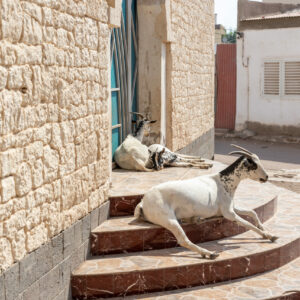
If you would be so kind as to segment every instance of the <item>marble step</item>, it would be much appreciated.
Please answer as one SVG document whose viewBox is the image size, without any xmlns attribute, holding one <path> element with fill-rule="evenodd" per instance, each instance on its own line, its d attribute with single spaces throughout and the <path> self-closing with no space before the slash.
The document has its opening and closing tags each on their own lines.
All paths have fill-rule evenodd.
<svg viewBox="0 0 300 300">
<path fill-rule="evenodd" d="M 138 299 L 151 300 L 171 300 L 175 299 L 180 300 L 194 299 L 203 300 L 239 300 L 243 299 L 252 300 L 300 300 L 300 258 L 298 258 L 277 269 L 254 276 L 250 276 L 241 280 L 240 279 L 228 281 L 223 283 L 213 284 L 205 286 L 177 290 L 175 291 L 168 291 L 149 294 L 131 296 L 125 297 L 128 300 Z M 121 300 L 125 298 L 116 297 L 113 300 Z"/>
<path fill-rule="evenodd" d="M 251 231 L 246 232 L 233 237 L 229 237 L 216 241 L 205 242 L 200 244 L 204 248 L 219 252 L 219 257 L 214 260 L 201 259 L 198 254 L 183 248 L 173 248 L 147 251 L 130 254 L 108 255 L 104 257 L 96 257 L 81 264 L 72 274 L 72 294 L 74 299 L 92 299 L 100 297 L 126 296 L 132 294 L 140 294 L 152 292 L 158 292 L 204 285 L 242 278 L 276 269 L 299 257 L 300 253 L 300 195 L 289 192 L 282 192 L 278 199 L 278 213 L 265 224 L 266 228 L 274 234 L 281 237 L 274 243 L 264 240 Z"/>
<path fill-rule="evenodd" d="M 92 231 L 91 238 L 91 251 L 92 255 L 99 255 L 143 251 L 155 249 L 160 249 L 174 247 L 178 246 L 177 241 L 173 235 L 167 230 L 159 226 L 150 223 L 139 221 L 135 221 L 133 217 L 115 217 L 106 221 Z M 198 224 L 181 224 L 190 240 L 195 243 L 200 243 L 235 235 L 244 232 L 244 228 L 232 222 L 219 217 L 218 219 L 205 220 Z M 276 213 L 277 197 L 273 198 L 267 195 L 264 200 L 258 200 L 254 197 L 253 201 L 246 201 L 242 198 L 237 199 L 236 205 L 255 210 L 260 220 L 264 223 Z M 249 217 L 248 221 L 252 221 Z"/>
</svg>

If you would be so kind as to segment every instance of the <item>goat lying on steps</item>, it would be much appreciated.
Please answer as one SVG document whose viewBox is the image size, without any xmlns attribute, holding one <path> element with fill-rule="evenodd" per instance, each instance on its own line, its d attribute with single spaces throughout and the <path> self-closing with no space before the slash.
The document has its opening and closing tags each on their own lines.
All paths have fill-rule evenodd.
<svg viewBox="0 0 300 300">
<path fill-rule="evenodd" d="M 267 232 L 258 218 L 256 213 L 252 210 L 241 209 L 234 206 L 234 195 L 240 181 L 247 178 L 262 182 L 267 182 L 268 176 L 261 163 L 258 156 L 243 148 L 233 145 L 241 150 L 229 153 L 242 155 L 235 162 L 225 169 L 216 174 L 197 177 L 188 180 L 172 181 L 160 184 L 149 190 L 144 196 L 142 200 L 137 206 L 134 214 L 136 218 L 141 218 L 164 227 L 173 233 L 180 245 L 201 254 L 203 257 L 214 258 L 219 254 L 207 250 L 198 246 L 190 241 L 177 220 L 182 219 L 190 219 L 195 217 L 208 218 L 222 216 L 243 226 L 256 232 L 264 238 L 274 241 L 278 238 Z M 255 222 L 255 226 L 238 215 L 238 214 L 252 217 Z"/>
<path fill-rule="evenodd" d="M 143 115 L 139 113 L 133 113 L 142 118 L 142 120 L 138 122 L 138 125 L 133 135 L 128 135 L 124 141 L 116 150 L 114 156 L 115 161 L 121 169 L 144 171 L 150 172 L 154 170 L 150 168 L 147 165 L 149 158 L 148 146 L 142 144 L 143 136 L 149 125 L 156 122 L 149 119 Z"/>
<path fill-rule="evenodd" d="M 149 146 L 149 158 L 150 162 L 155 170 L 162 170 L 165 166 L 174 167 L 196 167 L 202 169 L 207 169 L 213 166 L 212 164 L 203 162 L 205 161 L 199 156 L 194 156 L 184 155 L 177 153 L 173 152 L 167 148 L 161 145 L 157 144 L 152 144 L 154 145 Z"/>
</svg>

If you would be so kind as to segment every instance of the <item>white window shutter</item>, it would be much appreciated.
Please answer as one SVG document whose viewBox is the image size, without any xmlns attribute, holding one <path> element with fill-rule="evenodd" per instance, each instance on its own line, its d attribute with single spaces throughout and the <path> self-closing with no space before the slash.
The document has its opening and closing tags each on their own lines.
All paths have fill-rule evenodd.
<svg viewBox="0 0 300 300">
<path fill-rule="evenodd" d="M 265 62 L 264 65 L 264 94 L 267 95 L 279 95 L 280 91 L 280 63 L 278 62 Z"/>
<path fill-rule="evenodd" d="M 295 62 L 289 61 L 290 62 L 285 62 L 285 95 L 300 95 L 300 63 L 299 61 Z"/>
</svg>

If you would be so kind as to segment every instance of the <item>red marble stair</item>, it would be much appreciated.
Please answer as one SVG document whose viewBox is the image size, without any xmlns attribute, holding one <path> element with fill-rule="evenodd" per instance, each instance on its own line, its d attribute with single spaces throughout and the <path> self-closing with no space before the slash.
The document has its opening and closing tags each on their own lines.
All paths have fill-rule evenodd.
<svg viewBox="0 0 300 300">
<path fill-rule="evenodd" d="M 169 248 L 178 246 L 177 241 L 173 235 L 167 230 L 159 226 L 149 223 L 140 221 L 136 222 L 133 217 L 116 217 L 108 220 L 92 231 L 91 238 L 91 251 L 92 255 L 99 255 L 142 251 Z M 235 235 L 244 232 L 244 228 L 223 218 L 217 218 L 219 219 L 205 220 L 198 224 L 183 224 L 182 226 L 190 240 L 195 243 L 201 243 Z M 263 202 L 258 200 L 248 203 L 248 207 L 255 210 L 262 222 L 266 221 L 274 215 L 276 211 L 277 197 L 272 199 L 268 199 Z M 238 204 L 246 202 L 242 197 L 237 200 Z"/>
<path fill-rule="evenodd" d="M 101 258 L 96 257 L 81 264 L 78 269 L 74 271 L 72 278 L 72 291 L 74 299 L 94 299 L 98 297 L 126 296 L 132 294 L 139 294 L 156 291 L 165 292 L 169 290 L 198 286 L 242 278 L 276 269 L 299 257 L 300 253 L 300 199 L 292 193 L 287 193 L 279 196 L 278 214 L 267 222 L 267 229 L 280 237 L 275 244 L 261 239 L 255 233 L 248 231 L 238 235 L 204 243 L 200 246 L 220 252 L 220 256 L 215 260 L 200 259 L 198 254 L 182 248 L 173 248 L 147 251 L 130 254 L 108 255 Z M 277 189 L 270 185 L 270 189 Z"/>
<path fill-rule="evenodd" d="M 221 283 L 172 291 L 135 296 L 129 296 L 125 298 L 128 300 L 138 299 L 151 300 L 171 300 L 175 299 L 180 300 L 194 299 L 203 300 L 217 299 L 228 300 L 239 300 L 243 299 L 252 300 L 256 300 L 260 299 L 267 300 L 300 300 L 300 258 L 298 258 L 275 270 L 254 276 L 250 276 L 241 280 L 234 280 Z M 124 299 L 119 297 L 117 298 L 112 298 L 115 300 Z"/>
</svg>

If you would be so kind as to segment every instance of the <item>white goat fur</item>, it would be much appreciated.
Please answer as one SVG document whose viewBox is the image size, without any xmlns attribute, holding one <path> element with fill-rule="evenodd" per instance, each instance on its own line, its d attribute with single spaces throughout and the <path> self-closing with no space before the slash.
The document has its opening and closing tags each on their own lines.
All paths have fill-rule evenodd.
<svg viewBox="0 0 300 300">
<path fill-rule="evenodd" d="M 160 152 L 164 149 L 165 149 L 165 153 L 169 152 L 170 153 L 175 154 L 180 158 L 186 159 L 189 160 L 202 162 L 205 160 L 198 156 L 186 155 L 172 152 L 171 150 L 164 146 L 159 144 L 152 144 L 152 145 L 148 147 L 151 152 Z"/>
<path fill-rule="evenodd" d="M 148 165 L 152 165 L 154 169 L 159 170 L 163 169 L 164 166 L 171 167 L 195 167 L 203 169 L 207 169 L 213 166 L 209 163 L 205 163 L 205 160 L 198 156 L 185 155 L 173 152 L 169 149 L 159 144 L 154 144 L 148 147 L 150 155 L 149 156 L 149 161 Z M 153 154 L 157 155 L 153 157 Z"/>
<path fill-rule="evenodd" d="M 148 160 L 149 156 L 148 147 L 144 145 L 136 138 L 129 134 L 124 141 L 117 149 L 114 156 L 116 162 L 121 168 L 129 170 L 148 171 L 154 171 L 146 167 Z"/>
<path fill-rule="evenodd" d="M 149 161 L 149 156 L 148 147 L 143 144 L 142 143 L 145 132 L 148 133 L 150 129 L 149 124 L 157 122 L 148 119 L 148 117 L 136 112 L 130 112 L 143 119 L 138 121 L 134 136 L 130 134 L 126 138 L 120 146 L 116 150 L 114 154 L 114 158 L 116 162 L 121 168 L 129 170 L 145 171 L 149 172 L 153 171 L 152 166 Z"/>
<path fill-rule="evenodd" d="M 256 169 L 249 169 L 249 158 L 242 156 L 235 163 L 230 166 L 236 166 L 231 169 L 229 167 L 221 172 L 213 175 L 202 176 L 187 180 L 173 181 L 160 184 L 154 187 L 146 193 L 141 202 L 135 209 L 135 218 L 142 217 L 151 222 L 166 228 L 173 233 L 180 245 L 194 251 L 199 253 L 204 257 L 214 258 L 219 254 L 209 251 L 194 244 L 189 240 L 179 223 L 178 220 L 183 219 L 192 219 L 196 217 L 204 218 L 208 218 L 216 216 L 222 216 L 243 226 L 256 232 L 264 238 L 275 241 L 277 238 L 264 230 L 263 226 L 254 211 L 236 208 L 234 205 L 234 193 L 240 181 L 244 179 L 248 178 L 258 181 L 266 181 L 268 177 L 256 154 L 252 154 L 252 159 Z M 241 215 L 248 215 L 254 219 L 255 225 L 252 224 L 239 216 L 238 213 Z M 227 169 L 228 174 L 222 175 Z"/>
</svg>

